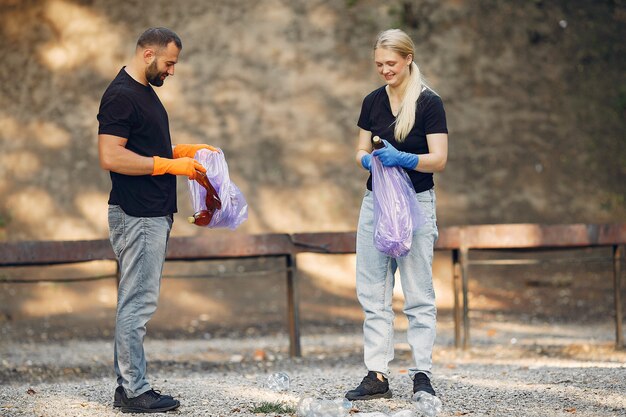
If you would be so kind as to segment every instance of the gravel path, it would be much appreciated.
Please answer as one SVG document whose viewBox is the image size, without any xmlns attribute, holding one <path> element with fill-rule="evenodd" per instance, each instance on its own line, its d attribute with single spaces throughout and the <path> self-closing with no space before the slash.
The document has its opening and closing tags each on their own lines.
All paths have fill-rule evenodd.
<svg viewBox="0 0 626 417">
<path fill-rule="evenodd" d="M 479 329 L 474 335 L 477 345 L 467 352 L 454 350 L 448 328 L 438 338 L 434 356 L 435 367 L 433 384 L 444 404 L 441 416 L 626 416 L 626 353 L 612 349 L 610 340 L 610 326 L 601 330 L 609 334 L 609 339 L 584 343 L 574 335 L 589 334 L 600 330 L 577 326 L 542 329 L 534 325 L 535 333 L 513 339 L 503 332 L 490 338 Z M 364 376 L 360 333 L 350 334 L 322 334 L 302 337 L 304 358 L 291 359 L 286 355 L 287 339 L 283 334 L 256 339 L 236 338 L 201 340 L 147 340 L 146 349 L 149 360 L 149 377 L 154 387 L 179 398 L 182 407 L 168 415 L 191 416 L 272 416 L 289 414 L 255 414 L 253 410 L 265 401 L 294 407 L 300 398 L 307 396 L 328 399 L 340 398 Z M 121 412 L 113 408 L 112 341 L 70 341 L 66 343 L 42 343 L 4 342 L 0 344 L 0 416 L 121 416 Z M 410 365 L 410 355 L 404 334 L 398 333 L 396 344 L 396 358 L 392 363 L 391 385 L 394 395 L 393 399 L 353 403 L 360 412 L 380 411 L 389 414 L 412 407 L 410 400 L 411 383 L 405 369 Z M 277 393 L 263 387 L 266 376 L 277 371 L 288 372 L 292 384 L 287 392 Z"/>
</svg>

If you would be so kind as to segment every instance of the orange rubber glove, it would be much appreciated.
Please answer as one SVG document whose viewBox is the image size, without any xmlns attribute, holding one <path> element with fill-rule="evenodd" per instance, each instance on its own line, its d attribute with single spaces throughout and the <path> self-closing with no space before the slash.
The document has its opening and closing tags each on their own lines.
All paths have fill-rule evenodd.
<svg viewBox="0 0 626 417">
<path fill-rule="evenodd" d="M 181 157 L 177 159 L 161 158 L 163 157 L 154 156 L 154 165 L 152 175 L 162 175 L 166 173 L 176 175 L 184 175 L 188 177 L 192 180 L 199 178 L 202 174 L 206 173 L 206 169 L 197 161 L 192 158 L 186 157 Z"/>
<path fill-rule="evenodd" d="M 179 144 L 174 147 L 173 151 L 173 155 L 174 159 L 184 157 L 194 158 L 196 152 L 201 149 L 207 149 L 213 151 L 218 151 L 218 149 L 209 145 L 205 144 Z"/>
</svg>

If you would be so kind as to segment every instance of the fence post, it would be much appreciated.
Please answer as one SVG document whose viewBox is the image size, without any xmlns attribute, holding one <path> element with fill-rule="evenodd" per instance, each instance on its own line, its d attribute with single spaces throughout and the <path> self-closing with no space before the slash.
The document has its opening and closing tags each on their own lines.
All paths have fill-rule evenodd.
<svg viewBox="0 0 626 417">
<path fill-rule="evenodd" d="M 290 339 L 290 357 L 301 357 L 300 333 L 299 322 L 299 300 L 297 276 L 297 271 L 295 254 L 286 254 L 287 278 L 287 289 L 288 311 L 288 323 Z"/>
<path fill-rule="evenodd" d="M 454 325 L 454 336 L 455 346 L 457 349 L 461 347 L 461 328 L 462 314 L 460 306 L 459 294 L 461 287 L 461 269 L 459 261 L 459 249 L 452 249 L 452 259 L 453 277 L 452 281 L 454 301 L 453 311 Z"/>
<path fill-rule="evenodd" d="M 468 291 L 468 272 L 469 267 L 468 260 L 468 248 L 464 246 L 461 246 L 460 253 L 460 263 L 462 287 L 463 311 L 463 350 L 467 349 L 469 346 L 470 335 L 469 314 Z"/>
<path fill-rule="evenodd" d="M 616 348 L 620 349 L 624 348 L 624 343 L 622 325 L 622 313 L 621 290 L 621 266 L 622 248 L 618 245 L 613 245 L 613 262 L 614 300 L 615 311 L 616 333 Z"/>
</svg>

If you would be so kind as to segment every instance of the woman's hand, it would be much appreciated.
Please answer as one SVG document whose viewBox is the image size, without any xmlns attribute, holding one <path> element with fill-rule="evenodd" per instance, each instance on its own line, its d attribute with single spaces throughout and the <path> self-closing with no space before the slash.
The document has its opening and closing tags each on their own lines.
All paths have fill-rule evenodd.
<svg viewBox="0 0 626 417">
<path fill-rule="evenodd" d="M 365 170 L 371 171 L 371 163 L 372 155 L 368 153 L 368 154 L 363 155 L 363 156 L 361 159 L 361 164 Z"/>
<path fill-rule="evenodd" d="M 399 151 L 387 141 L 383 139 L 385 146 L 384 148 L 375 150 L 372 154 L 379 158 L 383 166 L 389 167 L 398 166 L 408 169 L 413 170 L 416 168 L 419 162 L 419 157 L 415 154 Z"/>
</svg>

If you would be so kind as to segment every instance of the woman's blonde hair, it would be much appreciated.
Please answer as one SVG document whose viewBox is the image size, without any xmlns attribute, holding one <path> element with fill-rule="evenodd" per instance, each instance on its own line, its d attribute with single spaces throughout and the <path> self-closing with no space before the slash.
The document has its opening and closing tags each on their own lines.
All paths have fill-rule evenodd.
<svg viewBox="0 0 626 417">
<path fill-rule="evenodd" d="M 395 124 L 394 133 L 395 137 L 398 142 L 403 142 L 415 124 L 416 105 L 423 86 L 422 76 L 418 67 L 415 63 L 415 47 L 413 42 L 409 36 L 403 31 L 399 29 L 390 29 L 380 33 L 377 38 L 374 49 L 382 48 L 393 51 L 405 58 L 410 54 L 413 58 L 409 68 L 409 79 Z"/>
</svg>

